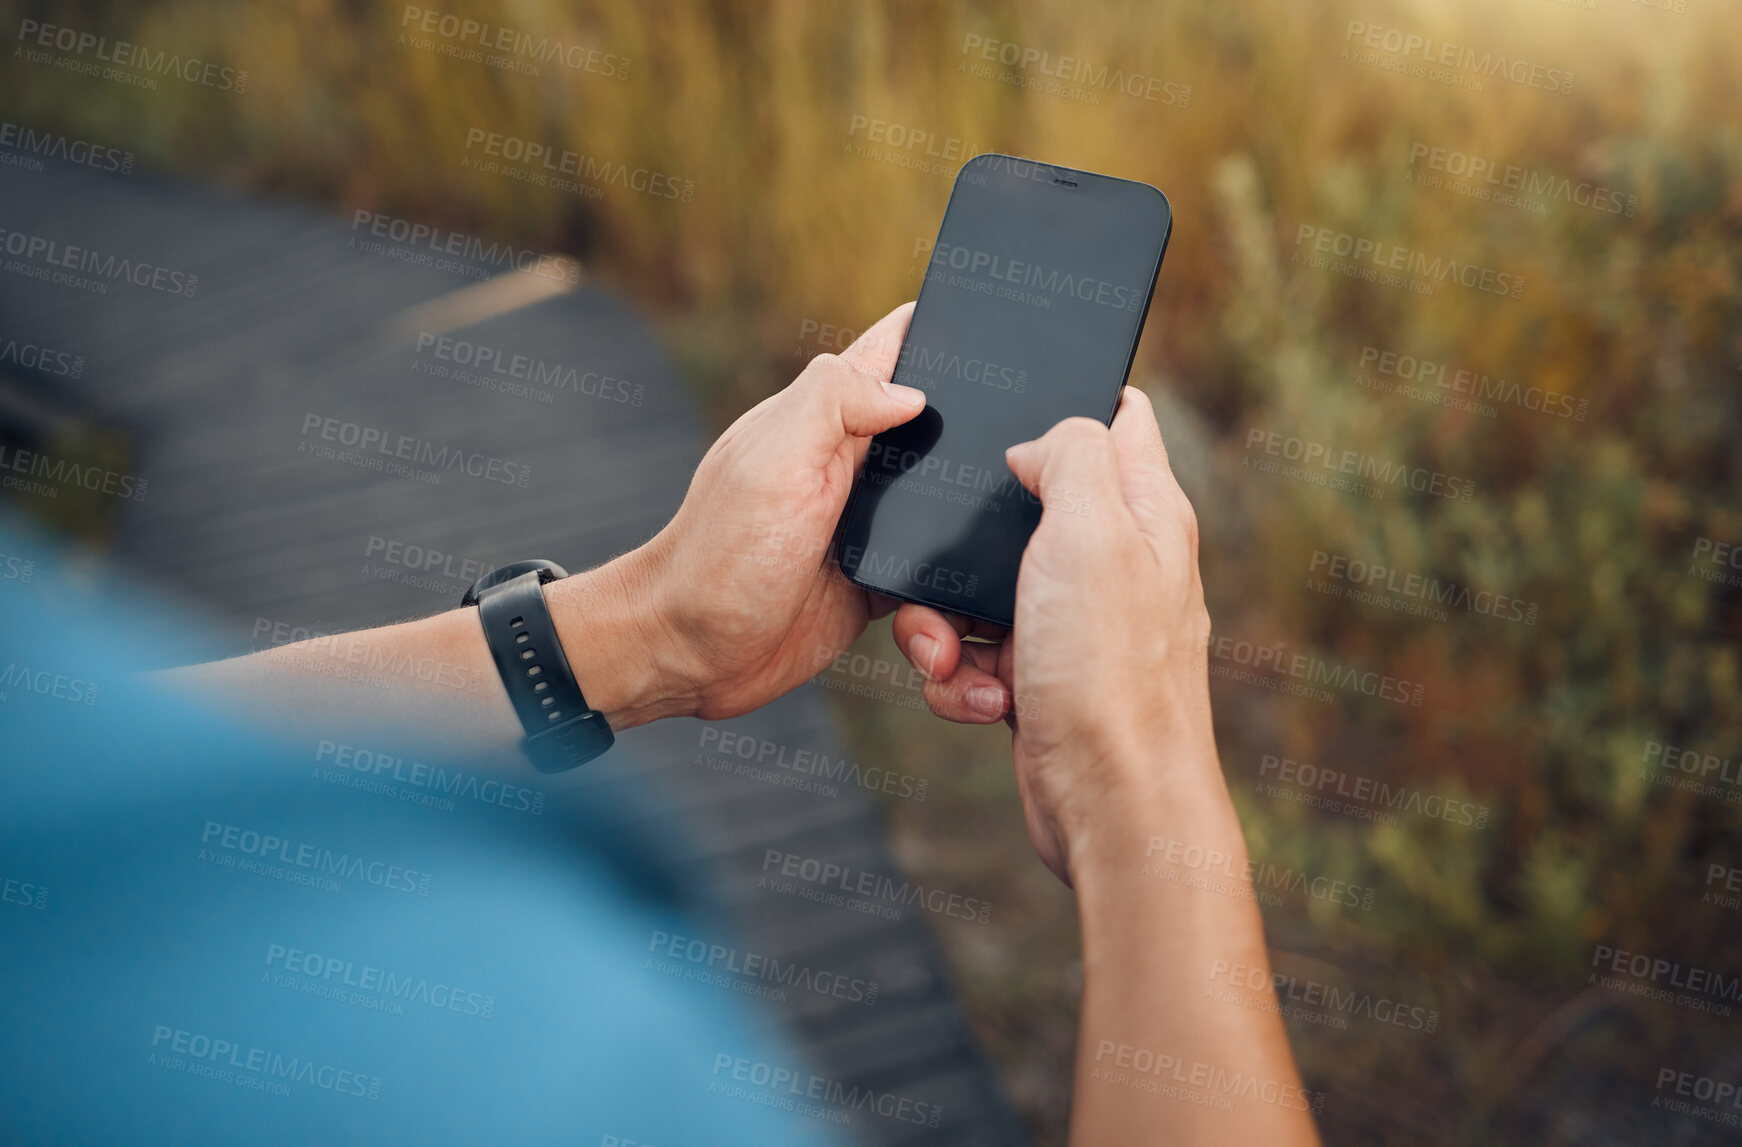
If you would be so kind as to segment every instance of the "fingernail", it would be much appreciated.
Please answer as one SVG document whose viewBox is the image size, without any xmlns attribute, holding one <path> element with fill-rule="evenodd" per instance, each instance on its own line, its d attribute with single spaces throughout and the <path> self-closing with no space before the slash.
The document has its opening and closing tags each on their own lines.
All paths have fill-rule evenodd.
<svg viewBox="0 0 1742 1147">
<path fill-rule="evenodd" d="M 1001 717 L 1005 710 L 1004 692 L 995 686 L 977 686 L 969 690 L 966 698 L 968 706 L 977 713 L 990 717 Z"/>
<path fill-rule="evenodd" d="M 1020 462 L 1022 458 L 1032 446 L 1033 442 L 1023 442 L 1008 447 L 1006 453 L 1007 464 Z"/>
<path fill-rule="evenodd" d="M 919 406 L 924 404 L 926 399 L 923 391 L 903 385 L 885 381 L 883 385 L 886 392 L 904 404 L 911 406 Z"/>
<path fill-rule="evenodd" d="M 909 642 L 909 657 L 916 663 L 922 674 L 928 681 L 933 679 L 935 662 L 941 647 L 937 640 L 926 635 L 918 634 Z"/>
</svg>

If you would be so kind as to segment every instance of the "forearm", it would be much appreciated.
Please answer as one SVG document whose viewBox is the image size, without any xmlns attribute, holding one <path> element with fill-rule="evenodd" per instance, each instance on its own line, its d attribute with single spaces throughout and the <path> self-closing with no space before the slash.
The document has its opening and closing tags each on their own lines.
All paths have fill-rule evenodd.
<svg viewBox="0 0 1742 1147">
<path fill-rule="evenodd" d="M 1085 983 L 1079 1033 L 1071 1141 L 1079 1147 L 1208 1144 L 1316 1145 L 1311 1096 L 1303 1092 L 1280 1017 L 1272 1007 L 1262 923 L 1253 895 L 1242 834 L 1210 747 L 1208 758 L 1173 773 L 1203 777 L 1203 783 L 1183 783 L 1152 799 L 1132 800 L 1072 854 L 1084 950 Z M 1230 968 L 1253 969 L 1252 981 L 1262 976 L 1265 990 L 1229 995 L 1216 980 Z"/>
<path fill-rule="evenodd" d="M 168 671 L 160 676 L 172 687 L 235 710 L 288 734 L 338 742 L 353 738 L 385 737 L 398 746 L 426 746 L 477 760 L 516 760 L 523 734 L 491 656 L 476 609 L 462 608 L 378 628 L 320 637 L 233 659 Z M 658 658 L 657 613 L 633 555 L 547 585 L 544 591 L 561 643 L 589 704 L 603 711 L 615 732 L 684 711 L 685 699 Z"/>
<path fill-rule="evenodd" d="M 870 607 L 864 591 L 826 573 L 821 544 L 802 560 L 782 551 L 788 539 L 829 538 L 841 512 L 868 439 L 914 417 L 924 406 L 924 392 L 889 383 L 912 307 L 903 305 L 871 328 L 842 355 L 819 355 L 790 387 L 748 411 L 704 456 L 677 516 L 647 544 L 599 568 L 543 587 L 560 642 L 585 699 L 616 732 L 666 716 L 745 713 L 789 691 L 816 673 L 819 648 L 838 652 L 862 632 Z M 450 753 L 518 758 L 522 733 L 474 611 L 466 609 L 382 628 L 309 641 L 242 658 L 165 673 L 166 682 L 230 707 L 241 706 L 295 734 L 333 740 L 354 733 L 397 733 L 402 744 L 430 743 Z"/>
</svg>

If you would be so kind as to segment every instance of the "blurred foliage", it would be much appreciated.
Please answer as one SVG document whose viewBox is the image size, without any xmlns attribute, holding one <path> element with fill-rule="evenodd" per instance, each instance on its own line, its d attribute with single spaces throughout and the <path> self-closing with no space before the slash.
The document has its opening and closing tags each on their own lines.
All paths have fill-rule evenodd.
<svg viewBox="0 0 1742 1147">
<path fill-rule="evenodd" d="M 0 79 L 7 115 L 135 150 L 146 164 L 345 210 L 361 207 L 570 253 L 657 319 L 716 428 L 834 342 L 813 335 L 822 324 L 859 329 L 916 290 L 915 242 L 934 234 L 961 158 L 996 149 L 1147 181 L 1167 191 L 1177 221 L 1134 379 L 1171 397 L 1163 430 L 1206 461 L 1184 477 L 1205 524 L 1204 578 L 1218 631 L 1423 683 L 1420 708 L 1342 695 L 1327 705 L 1216 682 L 1222 752 L 1256 856 L 1378 888 L 1371 914 L 1289 904 L 1268 914 L 1274 942 L 1361 975 L 1395 971 L 1448 1018 L 1435 1037 L 1368 1041 L 1317 1029 L 1295 1032 L 1309 1079 L 1333 1090 L 1326 1131 L 1352 1142 L 1584 1142 L 1555 1106 L 1647 1092 L 1667 1046 L 1720 1021 L 1611 999 L 1581 1004 L 1595 942 L 1742 972 L 1742 916 L 1697 903 L 1706 860 L 1737 862 L 1736 807 L 1642 780 L 1648 740 L 1742 758 L 1738 594 L 1688 575 L 1695 538 L 1741 543 L 1738 364 L 1742 362 L 1742 20 L 1716 0 L 1690 0 L 1686 15 L 1610 0 L 1591 11 L 1561 3 L 1111 3 L 581 2 L 475 0 L 464 16 L 591 44 L 628 61 L 626 79 L 546 63 L 535 78 L 450 58 L 405 42 L 405 7 L 319 0 L 250 5 L 178 0 L 148 7 L 91 1 L 6 5 L 12 11 L 248 67 L 243 95 L 172 84 L 153 94 L 15 63 Z M 841 706 L 854 746 L 938 777 L 937 800 L 889 810 L 907 864 L 989 895 L 1000 908 L 991 928 L 944 933 L 973 1015 L 1044 1142 L 1062 1142 L 1074 993 L 1071 900 L 1028 857 L 1001 731 L 942 729 L 921 714 Z M 1266 752 L 1480 801 L 1495 814 L 1482 832 L 1415 817 L 1389 828 L 1264 798 L 1253 784 Z M 1534 626 L 1456 610 L 1443 623 L 1303 590 L 1315 550 L 1496 590 L 1541 605 Z M 1251 427 L 1473 479 L 1467 503 L 1394 488 L 1376 501 L 1241 469 Z M 1427 297 L 1296 263 L 1304 223 L 1522 274 L 1518 300 L 1444 285 Z M 687 203 L 614 187 L 584 199 L 461 168 L 468 130 L 502 133 L 694 182 Z M 1495 80 L 1472 92 L 1345 59 L 1353 19 L 1574 72 L 1569 96 Z M 1357 386 L 1363 347 L 1398 351 L 1569 395 L 1589 405 L 1577 422 L 1503 404 L 1492 418 Z M 1413 143 L 1459 151 L 1638 196 L 1631 217 L 1556 202 L 1542 215 L 1409 180 Z M 972 74 L 971 35 L 1190 86 L 1172 105 L 1109 91 L 1075 100 Z M 1574 1074 L 1553 1069 L 1573 1030 L 1568 1003 L 1628 1029 Z M 934 144 L 905 150 L 867 140 L 871 120 L 930 135 Z"/>
</svg>

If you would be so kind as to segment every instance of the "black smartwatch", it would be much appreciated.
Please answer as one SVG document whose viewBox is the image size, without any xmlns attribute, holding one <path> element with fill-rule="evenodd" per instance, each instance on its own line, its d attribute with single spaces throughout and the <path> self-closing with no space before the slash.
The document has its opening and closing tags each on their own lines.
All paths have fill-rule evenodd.
<svg viewBox="0 0 1742 1147">
<path fill-rule="evenodd" d="M 540 773 L 555 773 L 574 768 L 608 751 L 615 737 L 603 713 L 589 707 L 562 648 L 543 593 L 543 584 L 568 576 L 562 567 L 545 559 L 513 562 L 483 574 L 466 592 L 460 605 L 477 607 L 490 651 L 526 734 L 525 750 Z"/>
</svg>

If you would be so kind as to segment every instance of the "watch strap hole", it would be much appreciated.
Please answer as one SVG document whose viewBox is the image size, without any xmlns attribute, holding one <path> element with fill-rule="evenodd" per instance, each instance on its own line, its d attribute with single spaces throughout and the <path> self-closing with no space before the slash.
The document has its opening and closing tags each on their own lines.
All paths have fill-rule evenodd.
<svg viewBox="0 0 1742 1147">
<path fill-rule="evenodd" d="M 540 561 L 507 565 L 480 578 L 466 597 L 479 606 L 481 624 L 507 692 L 527 734 L 526 751 L 540 772 L 559 772 L 592 758 L 608 749 L 615 738 L 603 714 L 589 707 L 566 657 L 542 591 L 542 583 L 564 575 L 559 567 Z"/>
</svg>

